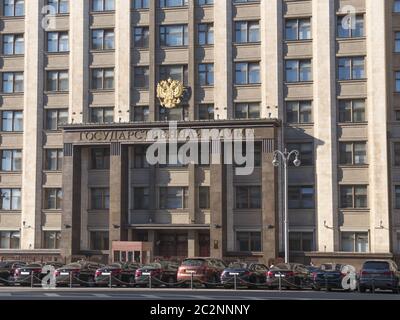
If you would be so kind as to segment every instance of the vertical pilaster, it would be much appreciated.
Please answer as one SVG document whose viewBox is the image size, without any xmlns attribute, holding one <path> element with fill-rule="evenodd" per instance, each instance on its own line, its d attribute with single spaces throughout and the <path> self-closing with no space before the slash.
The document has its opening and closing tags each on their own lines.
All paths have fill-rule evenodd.
<svg viewBox="0 0 400 320">
<path fill-rule="evenodd" d="M 42 16 L 41 11 L 44 5 L 44 0 L 37 1 L 25 1 L 25 52 L 24 75 L 24 111 L 25 119 L 24 124 L 23 147 L 22 201 L 21 230 L 21 249 L 29 249 L 40 248 L 41 244 L 42 172 L 42 162 L 43 154 L 42 137 L 41 133 L 43 120 L 43 98 L 44 58 L 43 54 L 44 42 L 44 31 L 42 27 Z"/>
<path fill-rule="evenodd" d="M 156 61 L 156 49 L 158 32 L 156 22 L 156 15 L 157 1 L 149 1 L 149 121 L 154 121 L 158 119 L 158 112 L 156 102 L 156 80 L 157 82 L 156 74 L 157 70 Z"/>
<path fill-rule="evenodd" d="M 367 45 L 367 70 L 366 74 L 368 78 L 367 93 L 368 140 L 369 178 L 369 195 L 371 242 L 371 251 L 374 253 L 386 253 L 390 252 L 389 201 L 389 186 L 388 177 L 389 171 L 387 158 L 388 154 L 387 133 L 388 129 L 387 125 L 388 95 L 387 66 L 386 59 L 387 49 L 386 42 L 387 36 L 385 23 L 386 19 L 385 6 L 387 5 L 385 0 L 366 0 L 366 29 L 368 30 Z"/>
<path fill-rule="evenodd" d="M 198 231 L 194 230 L 189 230 L 188 233 L 188 257 L 196 257 L 199 255 L 198 238 Z"/>
<path fill-rule="evenodd" d="M 214 99 L 215 115 L 216 119 L 227 119 L 233 116 L 233 101 L 232 97 L 233 89 L 233 74 L 232 51 L 232 0 L 218 0 L 220 1 L 214 1 L 214 50 L 215 54 L 214 59 Z"/>
<path fill-rule="evenodd" d="M 195 19 L 195 11 L 196 1 L 189 1 L 189 13 L 188 15 L 189 19 L 188 23 L 189 41 L 189 63 L 188 68 L 189 86 L 191 89 L 191 94 L 189 100 L 189 119 L 194 120 L 197 116 L 197 112 L 195 108 L 195 94 L 197 69 L 195 56 L 196 52 L 196 43 L 197 35 Z"/>
<path fill-rule="evenodd" d="M 315 116 L 316 162 L 316 191 L 317 205 L 316 209 L 317 215 L 317 228 L 318 250 L 324 252 L 332 252 L 338 249 L 338 207 L 337 158 L 336 102 L 335 37 L 335 19 L 331 18 L 335 16 L 335 0 L 327 0 L 325 1 L 313 1 L 313 69 L 314 95 L 313 108 Z M 330 227 L 326 228 L 325 223 Z"/>
<path fill-rule="evenodd" d="M 116 99 L 115 108 L 115 117 L 116 121 L 129 122 L 129 115 L 131 100 L 131 61 L 131 38 L 132 40 L 131 31 L 131 0 L 118 0 L 116 3 L 116 15 L 115 22 L 116 20 L 115 33 L 116 52 L 115 71 L 115 95 Z"/>
<path fill-rule="evenodd" d="M 198 187 L 196 183 L 196 165 L 194 164 L 190 164 L 188 165 L 189 175 L 189 185 L 188 189 L 189 193 L 189 224 L 197 223 L 196 222 L 196 213 L 198 206 Z"/>
<path fill-rule="evenodd" d="M 69 2 L 70 8 L 70 28 L 69 32 L 70 50 L 69 91 L 69 110 L 70 118 L 75 123 L 81 123 L 89 119 L 88 96 L 90 79 L 89 64 L 89 52 L 90 38 L 89 23 L 90 1 L 84 0 L 75 0 Z"/>
<path fill-rule="evenodd" d="M 89 241 L 88 222 L 89 216 L 88 218 L 89 200 L 89 179 L 88 174 L 90 166 L 90 148 L 81 148 L 81 184 L 80 188 L 81 192 L 81 247 L 80 245 L 81 250 L 89 250 L 89 245 L 90 245 Z"/>
</svg>

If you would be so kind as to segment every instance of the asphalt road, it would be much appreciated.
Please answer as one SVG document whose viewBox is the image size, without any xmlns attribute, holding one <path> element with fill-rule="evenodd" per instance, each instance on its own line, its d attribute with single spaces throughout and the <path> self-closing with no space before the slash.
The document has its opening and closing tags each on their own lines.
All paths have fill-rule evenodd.
<svg viewBox="0 0 400 320">
<path fill-rule="evenodd" d="M 291 291 L 281 291 L 247 290 L 207 290 L 197 289 L 193 290 L 179 289 L 121 289 L 115 288 L 111 289 L 103 288 L 59 288 L 51 290 L 47 290 L 40 288 L 14 288 L 0 287 L 0 300 L 6 301 L 13 300 L 109 300 L 144 300 L 157 301 L 180 300 L 203 301 L 222 300 L 229 301 L 284 300 L 400 300 L 400 295 L 393 294 L 388 292 L 378 292 L 374 294 L 367 293 L 363 294 L 356 292 L 352 293 L 342 292 L 335 292 Z"/>
</svg>

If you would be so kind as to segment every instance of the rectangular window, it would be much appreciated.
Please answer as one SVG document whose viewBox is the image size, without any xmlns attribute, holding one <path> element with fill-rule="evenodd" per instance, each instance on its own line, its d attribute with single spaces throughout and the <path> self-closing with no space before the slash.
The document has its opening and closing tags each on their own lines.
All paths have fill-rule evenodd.
<svg viewBox="0 0 400 320">
<path fill-rule="evenodd" d="M 63 149 L 46 149 L 45 152 L 46 161 L 45 164 L 45 170 L 52 171 L 60 171 L 62 170 L 63 158 Z"/>
<path fill-rule="evenodd" d="M 214 27 L 212 23 L 203 23 L 198 25 L 198 41 L 199 45 L 213 45 L 214 43 Z"/>
<path fill-rule="evenodd" d="M 395 92 L 400 92 L 400 72 L 395 72 Z"/>
<path fill-rule="evenodd" d="M 100 68 L 96 69 L 92 69 L 92 89 L 95 90 L 110 90 L 114 89 L 114 69 L 112 68 L 102 69 L 104 68 Z"/>
<path fill-rule="evenodd" d="M 62 208 L 62 189 L 56 188 L 46 188 L 45 191 L 45 209 L 50 210 L 61 210 Z"/>
<path fill-rule="evenodd" d="M 177 80 L 181 82 L 185 85 L 189 84 L 188 83 L 188 69 L 187 65 L 163 65 L 165 66 L 160 66 L 160 80 L 167 80 L 170 78 L 173 80 Z"/>
<path fill-rule="evenodd" d="M 297 150 L 300 154 L 301 167 L 302 166 L 310 166 L 314 165 L 314 144 L 312 143 L 288 143 L 287 145 L 287 149 L 289 152 L 293 150 Z M 294 166 L 293 162 L 295 159 L 294 155 L 293 158 L 290 159 L 289 164 L 290 166 Z"/>
<path fill-rule="evenodd" d="M 290 251 L 299 252 L 310 252 L 315 250 L 314 241 L 314 233 L 312 232 L 290 232 L 289 235 L 289 245 Z"/>
<path fill-rule="evenodd" d="M 18 16 L 24 16 L 25 14 L 25 1 L 23 0 L 4 0 L 3 3 L 3 15 L 7 17 Z"/>
<path fill-rule="evenodd" d="M 149 188 L 143 187 L 136 187 L 133 189 L 134 209 L 137 210 L 148 210 L 150 206 L 149 199 Z"/>
<path fill-rule="evenodd" d="M 134 87 L 139 88 L 148 88 L 149 86 L 149 67 L 134 67 Z"/>
<path fill-rule="evenodd" d="M 91 188 L 90 192 L 91 196 L 91 209 L 94 210 L 107 210 L 110 208 L 110 204 L 109 199 L 110 201 L 110 195 L 109 188 Z"/>
<path fill-rule="evenodd" d="M 286 119 L 287 123 L 311 123 L 313 122 L 312 113 L 312 102 L 310 101 L 289 101 L 287 102 L 286 103 Z"/>
<path fill-rule="evenodd" d="M 1 203 L 0 210 L 7 211 L 20 211 L 21 209 L 21 189 L 0 189 L 0 197 Z"/>
<path fill-rule="evenodd" d="M 261 240 L 261 232 L 236 232 L 236 250 L 240 252 L 260 252 L 262 251 Z"/>
<path fill-rule="evenodd" d="M 45 231 L 43 234 L 44 242 L 44 246 L 43 244 L 44 249 L 58 249 L 60 248 L 61 232 L 57 231 Z"/>
<path fill-rule="evenodd" d="M 47 2 L 50 7 L 51 5 L 54 9 L 55 13 L 60 14 L 68 14 L 69 12 L 69 0 L 48 0 Z"/>
<path fill-rule="evenodd" d="M 368 191 L 366 186 L 358 185 L 360 186 L 352 186 L 344 185 L 340 187 L 340 204 L 341 208 L 346 209 L 357 209 L 368 208 L 368 199 L 367 195 Z"/>
<path fill-rule="evenodd" d="M 213 86 L 214 84 L 214 64 L 212 63 L 208 63 L 204 64 L 199 64 L 198 67 L 198 80 L 200 85 L 203 86 Z"/>
<path fill-rule="evenodd" d="M 149 106 L 133 106 L 135 107 L 131 107 L 130 115 L 132 123 L 133 122 L 145 122 L 149 121 Z"/>
<path fill-rule="evenodd" d="M 59 130 L 59 127 L 68 123 L 69 114 L 68 113 L 68 109 L 50 109 L 46 110 L 46 129 L 49 130 L 56 131 L 54 130 Z"/>
<path fill-rule="evenodd" d="M 399 186 L 395 186 L 395 207 L 396 209 L 400 209 L 400 186 L 398 185 Z"/>
<path fill-rule="evenodd" d="M 314 187 L 312 186 L 289 186 L 288 191 L 288 205 L 289 209 L 314 209 L 315 207 L 314 192 Z"/>
<path fill-rule="evenodd" d="M 47 71 L 47 86 L 46 90 L 50 92 L 65 92 L 69 91 L 69 74 L 68 70 L 62 71 Z"/>
<path fill-rule="evenodd" d="M 365 100 L 339 100 L 339 121 L 343 123 L 354 123 L 365 122 L 366 118 L 365 117 L 366 112 L 365 111 Z"/>
<path fill-rule="evenodd" d="M 1 150 L 2 161 L 1 164 L 1 171 L 10 172 L 18 172 L 22 171 L 22 150 Z"/>
<path fill-rule="evenodd" d="M 92 11 L 96 12 L 107 11 L 111 11 L 115 10 L 115 0 L 92 0 Z"/>
<path fill-rule="evenodd" d="M 341 248 L 343 252 L 350 252 L 365 253 L 369 252 L 369 236 L 367 232 L 363 233 L 357 232 L 342 232 L 341 235 Z"/>
<path fill-rule="evenodd" d="M 339 144 L 340 156 L 340 164 L 343 165 L 363 165 L 367 163 L 367 157 L 366 142 L 342 142 Z"/>
<path fill-rule="evenodd" d="M 3 93 L 20 93 L 24 92 L 24 73 L 22 72 L 4 72 L 6 73 L 2 73 L 2 89 Z"/>
<path fill-rule="evenodd" d="M 2 125 L 1 130 L 4 132 L 23 132 L 23 112 L 21 111 L 3 111 L 2 114 Z"/>
<path fill-rule="evenodd" d="M 260 67 L 259 62 L 242 62 L 240 63 L 235 63 L 235 84 L 238 85 L 255 84 L 259 84 L 260 82 Z"/>
<path fill-rule="evenodd" d="M 22 34 L 6 34 L 4 35 L 3 36 L 3 55 L 23 55 L 24 53 L 25 48 L 24 43 L 24 35 Z"/>
<path fill-rule="evenodd" d="M 199 208 L 202 209 L 210 209 L 210 187 L 200 186 L 199 189 Z"/>
<path fill-rule="evenodd" d="M 160 45 L 163 46 L 187 46 L 188 44 L 188 26 L 186 25 L 170 25 L 166 26 L 160 26 Z"/>
<path fill-rule="evenodd" d="M 134 154 L 133 159 L 134 157 L 134 161 L 133 165 L 135 169 L 138 169 L 149 168 L 149 164 L 148 164 L 146 155 L 147 149 L 147 147 L 142 145 L 136 145 L 133 150 Z"/>
<path fill-rule="evenodd" d="M 259 42 L 260 40 L 260 32 L 259 21 L 238 21 L 240 22 L 235 22 L 235 42 L 240 43 L 250 43 Z"/>
<path fill-rule="evenodd" d="M 301 82 L 312 81 L 312 73 L 311 60 L 307 59 L 308 60 L 287 60 L 286 63 L 286 81 L 291 83 L 292 82 Z"/>
<path fill-rule="evenodd" d="M 236 209 L 260 209 L 262 205 L 261 202 L 261 187 L 259 186 L 237 186 L 236 189 Z"/>
<path fill-rule="evenodd" d="M 104 124 L 105 123 L 113 123 L 114 121 L 114 108 L 110 107 L 100 108 L 102 107 L 97 107 L 95 108 L 91 108 L 90 111 L 90 118 L 92 123 Z"/>
<path fill-rule="evenodd" d="M 110 168 L 110 148 L 92 148 L 91 151 L 91 169 L 94 170 L 109 170 Z"/>
<path fill-rule="evenodd" d="M 285 25 L 285 38 L 287 41 L 302 40 L 307 40 L 311 39 L 311 19 L 309 18 L 306 18 L 302 19 L 287 19 Z"/>
<path fill-rule="evenodd" d="M 115 37 L 114 30 L 112 29 L 94 29 L 96 30 L 92 30 L 92 49 L 95 50 L 110 50 L 115 49 Z"/>
<path fill-rule="evenodd" d="M 149 7 L 149 1 L 151 0 L 135 0 L 131 1 L 133 2 L 133 8 L 136 9 L 148 9 Z"/>
<path fill-rule="evenodd" d="M 161 8 L 168 7 L 174 7 L 187 6 L 188 4 L 188 0 L 159 0 L 159 5 Z"/>
<path fill-rule="evenodd" d="M 149 27 L 134 27 L 134 32 L 133 30 L 134 38 L 134 46 L 138 48 L 148 48 L 149 44 Z"/>
<path fill-rule="evenodd" d="M 47 32 L 47 50 L 49 53 L 60 52 L 68 52 L 69 50 L 69 37 L 68 32 Z"/>
<path fill-rule="evenodd" d="M 393 12 L 396 13 L 400 13 L 400 0 L 394 0 L 393 7 Z"/>
<path fill-rule="evenodd" d="M 100 251 L 105 251 L 109 250 L 109 232 L 105 231 L 91 231 L 90 234 L 90 248 L 91 250 Z"/>
<path fill-rule="evenodd" d="M 339 38 L 354 38 L 363 37 L 364 35 L 364 16 L 362 15 L 357 15 L 353 18 L 350 14 L 345 16 L 338 16 L 337 21 L 337 34 Z"/>
<path fill-rule="evenodd" d="M 214 120 L 214 105 L 212 104 L 200 104 L 199 107 L 198 111 L 199 113 L 199 120 Z"/>
<path fill-rule="evenodd" d="M 20 249 L 20 231 L 0 231 L 0 248 L 3 249 Z"/>
<path fill-rule="evenodd" d="M 341 80 L 356 80 L 365 79 L 365 58 L 363 57 L 345 57 L 343 58 L 339 58 L 338 61 L 338 79 Z"/>
<path fill-rule="evenodd" d="M 238 119 L 256 119 L 260 118 L 260 103 L 238 103 L 236 104 L 235 105 L 235 118 Z"/>
<path fill-rule="evenodd" d="M 187 209 L 188 207 L 188 188 L 186 187 L 160 187 L 160 209 Z"/>
</svg>

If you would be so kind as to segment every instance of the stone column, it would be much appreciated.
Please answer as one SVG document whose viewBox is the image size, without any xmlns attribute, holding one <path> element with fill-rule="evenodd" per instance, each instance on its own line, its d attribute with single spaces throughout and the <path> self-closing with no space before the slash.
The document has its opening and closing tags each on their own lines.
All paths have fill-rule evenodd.
<svg viewBox="0 0 400 320">
<path fill-rule="evenodd" d="M 157 79 L 156 75 L 157 71 L 156 60 L 156 47 L 158 32 L 156 23 L 156 19 L 157 1 L 149 1 L 149 121 L 154 121 L 158 119 L 158 112 L 156 104 L 156 83 Z"/>
<path fill-rule="evenodd" d="M 61 256 L 70 262 L 73 255 L 79 254 L 80 249 L 81 227 L 81 176 L 81 149 L 71 144 L 65 144 L 64 147 L 63 172 L 63 206 L 62 223 L 61 242 L 60 246 L 61 250 Z"/>
<path fill-rule="evenodd" d="M 70 119 L 74 121 L 74 123 L 81 123 L 89 119 L 88 96 L 90 79 L 89 66 L 89 54 L 90 38 L 89 23 L 90 1 L 84 0 L 75 0 L 70 2 L 70 28 L 69 32 L 70 52 L 69 86 L 69 109 Z"/>
<path fill-rule="evenodd" d="M 277 203 L 277 189 L 278 191 L 277 182 L 277 176 L 278 170 L 272 165 L 273 157 L 273 153 L 275 149 L 275 143 L 273 139 L 263 139 L 262 144 L 262 248 L 264 255 L 264 263 L 268 264 L 270 259 L 274 259 L 278 257 L 279 253 L 279 245 L 278 241 L 279 237 L 279 217 Z"/>
<path fill-rule="evenodd" d="M 189 101 L 189 119 L 194 121 L 197 116 L 197 111 L 195 108 L 195 94 L 197 70 L 196 60 L 195 57 L 196 53 L 196 49 L 197 31 L 195 17 L 195 1 L 189 1 L 189 11 L 188 15 L 189 19 L 188 23 L 189 45 L 188 49 L 189 51 L 188 77 L 188 85 L 191 89 Z"/>
<path fill-rule="evenodd" d="M 24 124 L 23 147 L 22 199 L 21 232 L 21 249 L 26 250 L 33 249 L 41 247 L 41 234 L 42 184 L 42 168 L 43 148 L 42 134 L 43 112 L 44 58 L 43 52 L 44 44 L 44 31 L 42 27 L 42 16 L 41 11 L 44 5 L 44 0 L 38 1 L 25 1 L 25 52 L 24 75 L 24 111 L 25 119 Z"/>
<path fill-rule="evenodd" d="M 113 241 L 127 241 L 128 234 L 127 229 L 128 203 L 128 194 L 129 190 L 128 183 L 128 146 L 123 146 L 119 143 L 111 143 L 110 158 L 110 198 L 109 221 L 109 230 L 110 252 L 111 252 Z M 111 253 L 108 259 L 112 260 Z"/>
<path fill-rule="evenodd" d="M 131 101 L 131 56 L 131 41 L 132 37 L 131 32 L 131 0 L 118 0 L 116 3 L 116 15 L 115 38 L 116 50 L 115 54 L 116 58 L 115 65 L 115 94 L 116 98 L 115 109 L 115 121 L 129 122 L 130 118 L 129 114 Z"/>
<path fill-rule="evenodd" d="M 222 152 L 221 142 L 212 142 L 212 156 L 220 159 L 220 164 L 214 163 L 210 164 L 210 205 L 211 209 L 210 226 L 210 253 L 212 257 L 218 258 L 222 258 L 225 251 L 226 223 L 226 203 L 225 205 L 226 195 L 225 169 L 222 163 L 223 151 Z"/>
<path fill-rule="evenodd" d="M 188 233 L 188 257 L 197 257 L 199 253 L 199 246 L 198 231 L 194 230 L 189 230 Z"/>
<path fill-rule="evenodd" d="M 317 215 L 317 247 L 318 251 L 327 252 L 333 252 L 338 250 L 338 205 L 337 156 L 337 133 L 336 126 L 337 120 L 336 113 L 336 80 L 335 41 L 335 31 L 336 27 L 335 20 L 331 18 L 335 16 L 335 0 L 328 0 L 326 1 L 313 1 L 313 67 L 314 97 L 313 106 L 315 127 L 314 129 L 316 141 L 316 193 L 317 205 L 316 209 Z M 325 221 L 330 228 L 329 229 L 324 226 Z"/>
<path fill-rule="evenodd" d="M 366 74 L 368 78 L 367 93 L 368 145 L 369 179 L 369 195 L 371 242 L 370 248 L 373 253 L 386 253 L 390 252 L 390 216 L 389 185 L 388 179 L 389 171 L 387 158 L 388 156 L 387 142 L 388 136 L 387 118 L 388 102 L 388 91 L 387 66 L 386 59 L 387 55 L 386 48 L 386 39 L 393 39 L 387 36 L 385 22 L 385 5 L 387 5 L 386 0 L 366 0 L 366 29 L 368 30 L 367 45 Z"/>
<path fill-rule="evenodd" d="M 214 50 L 215 54 L 214 59 L 214 99 L 215 115 L 216 119 L 226 119 L 233 116 L 233 101 L 232 97 L 233 89 L 233 74 L 232 51 L 232 0 L 219 0 L 214 2 Z"/>
<path fill-rule="evenodd" d="M 196 165 L 194 164 L 190 164 L 188 165 L 189 175 L 189 185 L 188 189 L 189 193 L 189 201 L 188 205 L 189 213 L 189 220 L 191 220 L 187 223 L 191 224 L 196 223 L 196 214 L 198 206 L 198 187 L 196 183 Z"/>
<path fill-rule="evenodd" d="M 90 148 L 81 148 L 81 184 L 80 188 L 81 194 L 81 237 L 80 241 L 82 250 L 89 250 L 90 241 L 89 237 L 88 226 L 88 222 L 89 216 L 88 218 L 89 198 L 89 178 L 88 174 L 90 166 Z"/>
</svg>

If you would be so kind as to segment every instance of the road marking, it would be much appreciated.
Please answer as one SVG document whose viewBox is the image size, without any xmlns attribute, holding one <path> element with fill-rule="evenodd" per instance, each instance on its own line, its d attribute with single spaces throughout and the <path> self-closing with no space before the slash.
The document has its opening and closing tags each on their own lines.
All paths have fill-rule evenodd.
<svg viewBox="0 0 400 320">
<path fill-rule="evenodd" d="M 200 300 L 213 300 L 216 298 L 208 296 L 194 295 L 188 295 L 189 298 L 192 298 Z"/>
<path fill-rule="evenodd" d="M 96 297 L 101 298 L 110 298 L 110 296 L 106 294 L 92 294 Z"/>
<path fill-rule="evenodd" d="M 146 295 L 142 294 L 141 296 L 145 298 L 152 299 L 163 299 L 159 296 L 153 295 Z"/>
<path fill-rule="evenodd" d="M 45 293 L 45 296 L 50 297 L 60 297 L 60 295 L 56 293 Z"/>
</svg>

